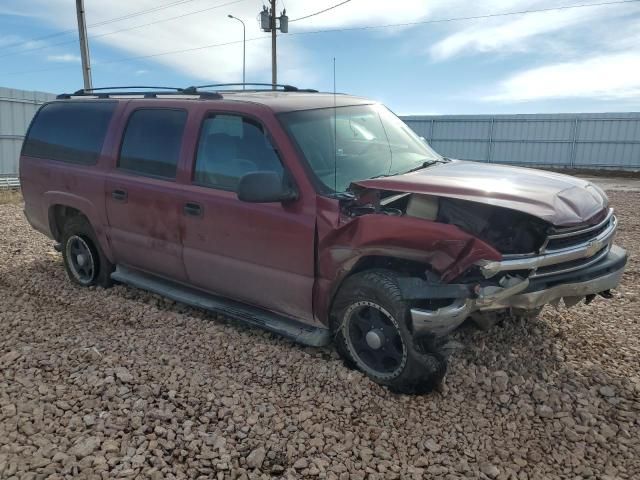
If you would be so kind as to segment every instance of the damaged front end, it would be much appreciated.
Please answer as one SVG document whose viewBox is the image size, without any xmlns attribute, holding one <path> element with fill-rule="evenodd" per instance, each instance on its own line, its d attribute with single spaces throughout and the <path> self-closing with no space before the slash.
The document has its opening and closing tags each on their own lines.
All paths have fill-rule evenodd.
<svg viewBox="0 0 640 480">
<path fill-rule="evenodd" d="M 400 286 L 403 296 L 411 305 L 411 325 L 415 336 L 444 336 L 470 317 L 485 326 L 506 315 L 532 316 L 547 304 L 557 304 L 562 300 L 569 307 L 585 299 L 588 304 L 597 294 L 609 298 L 611 289 L 619 285 L 627 258 L 625 250 L 612 244 L 618 223 L 611 209 L 605 208 L 580 224 L 560 228 L 532 214 L 491 204 L 491 198 L 484 203 L 421 193 L 392 191 L 360 187 L 355 185 L 353 198 L 342 202 L 342 215 L 348 219 L 338 233 L 351 228 L 349 243 L 357 248 L 385 244 L 383 236 L 374 233 L 396 229 L 390 237 L 405 239 L 403 245 L 413 252 L 419 249 L 425 254 L 416 260 L 428 266 L 420 275 L 413 271 L 400 278 Z M 393 256 L 396 245 L 390 242 L 386 254 Z M 334 245 L 341 243 L 339 238 L 333 238 Z M 380 221 L 379 215 L 387 216 L 388 220 Z M 403 229 L 401 236 L 397 229 Z"/>
</svg>

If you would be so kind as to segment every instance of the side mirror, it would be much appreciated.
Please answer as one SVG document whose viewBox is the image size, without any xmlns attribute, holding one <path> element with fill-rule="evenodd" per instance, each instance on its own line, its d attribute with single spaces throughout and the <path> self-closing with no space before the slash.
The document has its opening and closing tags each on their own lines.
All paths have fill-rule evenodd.
<svg viewBox="0 0 640 480">
<path fill-rule="evenodd" d="M 245 174 L 240 178 L 237 190 L 237 195 L 240 201 L 255 203 L 266 203 L 292 201 L 298 198 L 298 194 L 294 187 L 286 185 L 288 184 L 278 173 L 269 171 L 257 171 Z"/>
</svg>

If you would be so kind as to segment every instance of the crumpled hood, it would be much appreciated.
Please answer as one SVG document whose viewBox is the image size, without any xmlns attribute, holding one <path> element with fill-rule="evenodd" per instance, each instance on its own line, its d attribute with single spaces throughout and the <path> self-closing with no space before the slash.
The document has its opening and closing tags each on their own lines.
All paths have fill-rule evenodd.
<svg viewBox="0 0 640 480">
<path fill-rule="evenodd" d="M 437 164 L 415 172 L 399 175 L 355 182 L 355 185 L 366 188 L 439 196 L 465 200 L 507 208 L 524 212 L 542 219 L 556 226 L 571 226 L 584 223 L 593 218 L 607 206 L 608 199 L 602 190 L 587 181 L 566 175 L 527 168 L 453 160 L 447 163 Z"/>
</svg>

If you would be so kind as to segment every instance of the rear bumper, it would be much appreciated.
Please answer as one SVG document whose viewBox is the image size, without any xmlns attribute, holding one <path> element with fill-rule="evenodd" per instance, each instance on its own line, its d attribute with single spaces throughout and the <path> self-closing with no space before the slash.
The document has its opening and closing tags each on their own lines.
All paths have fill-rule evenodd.
<svg viewBox="0 0 640 480">
<path fill-rule="evenodd" d="M 411 309 L 411 317 L 415 336 L 431 335 L 440 336 L 447 334 L 458 326 L 473 312 L 509 309 L 531 310 L 564 298 L 572 305 L 587 295 L 597 294 L 618 287 L 627 261 L 627 252 L 619 246 L 612 246 L 606 257 L 596 263 L 578 271 L 547 277 L 527 279 L 508 288 L 495 288 L 483 295 L 482 293 L 476 298 L 457 299 L 450 305 L 434 311 L 419 309 Z"/>
</svg>

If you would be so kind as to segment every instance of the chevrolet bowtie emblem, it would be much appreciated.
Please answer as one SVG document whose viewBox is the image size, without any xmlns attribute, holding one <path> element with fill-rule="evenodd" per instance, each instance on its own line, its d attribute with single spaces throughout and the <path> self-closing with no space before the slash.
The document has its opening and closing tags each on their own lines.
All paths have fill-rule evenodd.
<svg viewBox="0 0 640 480">
<path fill-rule="evenodd" d="M 600 250 L 601 246 L 601 242 L 599 241 L 590 241 L 586 249 L 586 256 L 591 256 L 595 254 L 596 252 Z"/>
</svg>

